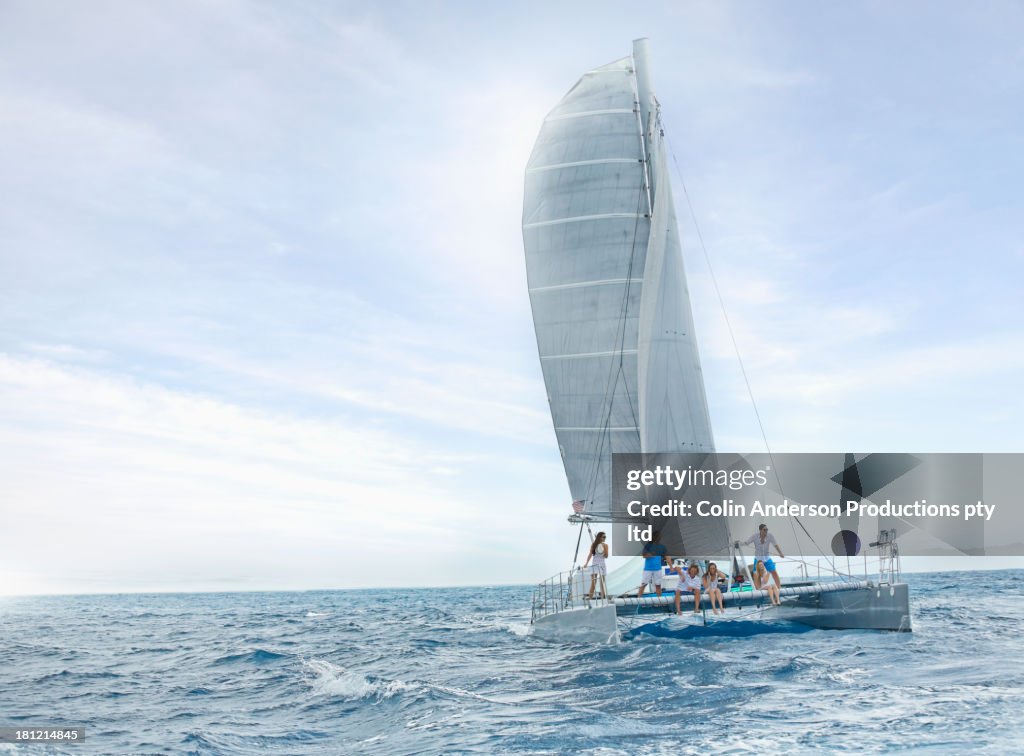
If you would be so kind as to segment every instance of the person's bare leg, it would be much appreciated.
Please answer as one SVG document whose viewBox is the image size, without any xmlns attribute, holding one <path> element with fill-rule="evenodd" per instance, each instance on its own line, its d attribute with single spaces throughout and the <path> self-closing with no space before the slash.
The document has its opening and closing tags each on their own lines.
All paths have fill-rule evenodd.
<svg viewBox="0 0 1024 756">
<path fill-rule="evenodd" d="M 694 607 L 693 612 L 698 614 L 700 613 L 701 593 L 700 589 L 692 589 L 693 594 L 694 598 Z"/>
<path fill-rule="evenodd" d="M 676 590 L 675 595 L 675 611 L 676 615 L 681 615 L 681 592 Z"/>
<path fill-rule="evenodd" d="M 781 588 L 781 580 L 777 570 L 773 570 L 772 575 L 777 588 Z"/>
<path fill-rule="evenodd" d="M 592 574 L 591 584 L 587 598 L 588 600 L 593 599 L 593 596 L 595 588 L 597 576 L 596 574 Z"/>
</svg>

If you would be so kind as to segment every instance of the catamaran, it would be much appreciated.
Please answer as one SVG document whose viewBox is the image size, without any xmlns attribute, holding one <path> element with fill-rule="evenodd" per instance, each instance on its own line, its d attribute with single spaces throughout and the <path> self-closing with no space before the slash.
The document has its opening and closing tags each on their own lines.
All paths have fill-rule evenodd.
<svg viewBox="0 0 1024 756">
<path fill-rule="evenodd" d="M 575 508 L 568 521 L 578 528 L 576 557 L 585 531 L 593 538 L 592 524 L 617 521 L 610 499 L 613 453 L 715 453 L 715 448 L 692 316 L 667 161 L 668 152 L 659 104 L 652 91 L 647 39 L 634 40 L 632 54 L 585 73 L 545 118 L 526 169 L 522 227 L 530 297 L 541 365 L 557 441 Z M 666 575 L 663 593 L 636 596 L 641 572 L 639 557 L 608 576 L 605 589 L 590 599 L 590 572 L 576 566 L 539 584 L 533 596 L 531 624 L 534 635 L 550 639 L 613 642 L 646 623 L 680 623 L 705 630 L 727 623 L 746 623 L 747 632 L 781 621 L 838 629 L 910 630 L 909 592 L 901 580 L 895 531 L 884 531 L 873 545 L 879 557 L 877 574 L 855 576 L 831 564 L 829 580 L 813 579 L 805 566 L 802 580 L 785 582 L 780 592 L 781 606 L 773 606 L 766 591 L 751 589 L 745 557 L 727 529 L 725 517 L 680 521 L 690 557 L 726 559 L 732 573 L 746 574 L 744 585 L 725 584 L 725 614 L 709 614 L 707 606 L 693 607 L 694 595 L 681 596 L 687 619 L 675 619 L 674 575 Z"/>
</svg>

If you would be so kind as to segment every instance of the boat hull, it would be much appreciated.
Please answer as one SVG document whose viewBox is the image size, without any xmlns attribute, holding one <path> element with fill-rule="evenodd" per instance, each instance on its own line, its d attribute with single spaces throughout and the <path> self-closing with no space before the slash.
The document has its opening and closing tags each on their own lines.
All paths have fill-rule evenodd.
<svg viewBox="0 0 1024 756">
<path fill-rule="evenodd" d="M 796 622 L 816 628 L 841 630 L 860 629 L 906 632 L 912 631 L 908 586 L 904 583 L 876 585 L 865 581 L 853 584 L 806 584 L 783 587 L 780 607 L 773 607 L 764 591 L 730 592 L 725 594 L 725 614 L 717 615 L 710 614 L 708 600 L 704 597 L 701 613 L 695 618 L 698 624 L 707 626 L 738 622 L 753 623 Z M 616 599 L 618 615 L 625 621 L 660 621 L 663 615 L 674 613 L 674 595 L 666 592 L 660 597 L 648 595 L 640 599 L 625 597 Z M 686 595 L 682 600 L 684 614 L 692 615 L 692 597 Z"/>
<path fill-rule="evenodd" d="M 531 627 L 531 635 L 545 640 L 559 642 L 598 643 L 617 643 L 619 639 L 619 629 L 615 605 L 608 604 L 603 606 L 574 608 L 536 618 Z"/>
<path fill-rule="evenodd" d="M 904 584 L 875 586 L 848 592 L 823 593 L 816 596 L 798 596 L 789 607 L 789 601 L 780 616 L 821 629 L 864 629 L 908 632 L 912 630 L 908 586 Z"/>
<path fill-rule="evenodd" d="M 800 584 L 783 587 L 780 606 L 773 606 L 764 591 L 731 592 L 726 594 L 724 614 L 712 615 L 705 597 L 699 613 L 692 612 L 692 596 L 682 596 L 682 618 L 674 615 L 674 594 L 666 592 L 661 597 L 649 594 L 641 598 L 622 596 L 596 605 L 571 607 L 535 618 L 531 632 L 536 637 L 557 642 L 614 643 L 620 640 L 621 632 L 666 623 L 673 628 L 683 622 L 688 633 L 709 630 L 724 632 L 734 631 L 744 635 L 776 631 L 787 622 L 820 629 L 908 632 L 912 630 L 908 586 L 903 583 L 877 585 L 866 581 L 856 583 Z"/>
</svg>

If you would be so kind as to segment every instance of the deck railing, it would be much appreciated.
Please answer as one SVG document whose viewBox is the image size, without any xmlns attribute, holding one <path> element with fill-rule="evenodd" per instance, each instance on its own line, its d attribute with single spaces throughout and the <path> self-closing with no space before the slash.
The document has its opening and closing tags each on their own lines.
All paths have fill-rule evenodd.
<svg viewBox="0 0 1024 756">
<path fill-rule="evenodd" d="M 588 582 L 582 569 L 578 568 L 569 572 L 561 572 L 538 584 L 534 590 L 531 609 L 531 623 L 544 616 L 585 605 L 583 600 L 587 594 Z"/>
<path fill-rule="evenodd" d="M 901 578 L 901 563 L 899 549 L 897 542 L 897 530 L 893 529 L 880 530 L 877 541 L 871 543 L 869 547 L 877 547 L 879 551 L 879 582 L 893 584 L 900 582 Z"/>
</svg>

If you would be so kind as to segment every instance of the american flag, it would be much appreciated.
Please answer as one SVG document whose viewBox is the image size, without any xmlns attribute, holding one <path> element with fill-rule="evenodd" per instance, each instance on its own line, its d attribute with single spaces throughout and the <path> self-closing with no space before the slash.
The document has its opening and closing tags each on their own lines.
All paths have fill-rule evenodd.
<svg viewBox="0 0 1024 756">
<path fill-rule="evenodd" d="M 572 503 L 572 508 L 575 514 L 583 514 L 585 507 L 585 500 L 577 500 Z"/>
</svg>

